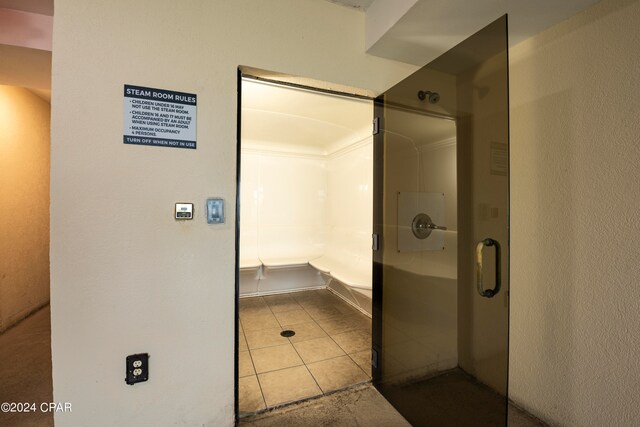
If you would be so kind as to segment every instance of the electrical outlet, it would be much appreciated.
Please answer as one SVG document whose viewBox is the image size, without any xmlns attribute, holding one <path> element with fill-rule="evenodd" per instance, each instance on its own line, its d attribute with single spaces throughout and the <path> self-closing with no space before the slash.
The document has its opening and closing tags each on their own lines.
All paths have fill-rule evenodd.
<svg viewBox="0 0 640 427">
<path fill-rule="evenodd" d="M 148 362 L 149 356 L 147 353 L 142 353 L 140 354 L 130 355 L 126 357 L 126 375 L 125 382 L 130 385 L 135 384 L 139 382 L 143 382 L 148 380 L 149 372 Z"/>
</svg>

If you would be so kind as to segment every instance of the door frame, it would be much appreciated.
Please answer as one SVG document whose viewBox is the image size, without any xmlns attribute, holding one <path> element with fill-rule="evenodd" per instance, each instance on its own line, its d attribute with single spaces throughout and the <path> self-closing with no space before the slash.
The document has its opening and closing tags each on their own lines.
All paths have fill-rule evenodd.
<svg viewBox="0 0 640 427">
<path fill-rule="evenodd" d="M 235 254 L 234 261 L 235 265 L 234 274 L 235 295 L 234 300 L 234 418 L 236 425 L 239 420 L 239 343 L 240 317 L 240 276 L 239 272 L 240 250 L 241 177 L 242 121 L 242 80 L 248 78 L 281 86 L 314 92 L 349 98 L 368 100 L 374 103 L 374 113 L 375 111 L 375 98 L 369 95 L 368 91 L 353 87 L 342 87 L 346 90 L 353 90 L 353 92 L 347 92 L 329 88 L 330 83 L 318 80 L 268 71 L 246 66 L 238 66 L 236 70 L 237 80 L 237 104 L 236 113 L 237 117 L 236 152 L 236 190 L 235 195 L 236 199 L 235 210 Z M 295 79 L 304 79 L 305 84 L 295 83 Z M 375 286 L 372 282 L 373 292 L 375 292 Z M 375 205 L 375 195 L 372 210 Z M 372 300 L 372 310 L 373 312 L 373 298 Z M 318 85 L 312 87 L 310 84 Z M 372 312 L 372 321 L 374 316 Z"/>
</svg>

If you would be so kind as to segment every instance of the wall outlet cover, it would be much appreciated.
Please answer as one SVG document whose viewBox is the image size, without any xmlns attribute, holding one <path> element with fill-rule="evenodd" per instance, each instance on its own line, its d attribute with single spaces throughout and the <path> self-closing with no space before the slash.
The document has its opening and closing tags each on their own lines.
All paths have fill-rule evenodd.
<svg viewBox="0 0 640 427">
<path fill-rule="evenodd" d="M 131 385 L 141 382 L 147 381 L 149 376 L 149 366 L 148 361 L 149 357 L 148 353 L 142 353 L 138 354 L 130 355 L 126 357 L 126 375 L 125 380 L 126 384 Z"/>
</svg>

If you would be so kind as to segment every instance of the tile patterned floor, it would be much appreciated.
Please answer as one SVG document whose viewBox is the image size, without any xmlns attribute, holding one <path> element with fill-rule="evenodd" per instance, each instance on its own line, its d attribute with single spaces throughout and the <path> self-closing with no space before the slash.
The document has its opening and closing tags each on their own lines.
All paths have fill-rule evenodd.
<svg viewBox="0 0 640 427">
<path fill-rule="evenodd" d="M 261 297 L 241 298 L 240 303 L 239 373 L 239 411 L 241 416 L 286 403 L 320 395 L 370 380 L 371 319 L 355 309 L 327 290 L 314 290 Z M 295 331 L 295 335 L 289 338 L 283 337 L 279 333 L 288 329 Z"/>
</svg>

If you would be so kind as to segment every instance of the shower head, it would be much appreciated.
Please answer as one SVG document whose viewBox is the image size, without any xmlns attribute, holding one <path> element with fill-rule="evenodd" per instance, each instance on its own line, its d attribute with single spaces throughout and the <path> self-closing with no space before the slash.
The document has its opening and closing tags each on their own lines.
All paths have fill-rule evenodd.
<svg viewBox="0 0 640 427">
<path fill-rule="evenodd" d="M 438 103 L 440 99 L 440 94 L 436 92 L 419 90 L 417 94 L 418 97 L 421 101 L 427 99 L 429 103 L 434 104 Z"/>
</svg>

